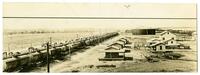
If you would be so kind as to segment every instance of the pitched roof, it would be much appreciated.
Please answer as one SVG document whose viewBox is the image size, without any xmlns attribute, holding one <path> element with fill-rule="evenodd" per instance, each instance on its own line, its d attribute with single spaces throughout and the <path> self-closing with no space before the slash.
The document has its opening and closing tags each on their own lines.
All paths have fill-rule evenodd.
<svg viewBox="0 0 200 75">
<path fill-rule="evenodd" d="M 114 45 L 112 46 L 110 46 L 104 50 L 120 50 L 121 48 L 121 47 Z"/>
<path fill-rule="evenodd" d="M 148 40 L 147 41 L 147 42 L 151 42 L 160 41 L 160 39 L 158 38 L 153 38 Z"/>
<path fill-rule="evenodd" d="M 171 39 L 159 42 L 156 43 L 149 46 L 156 46 L 162 44 L 164 44 L 169 41 L 173 40 L 172 37 Z"/>
<path fill-rule="evenodd" d="M 164 32 L 160 33 L 161 36 L 170 31 L 162 31 Z"/>
<path fill-rule="evenodd" d="M 128 42 L 124 39 L 120 39 L 117 41 L 121 41 L 125 43 Z"/>
<path fill-rule="evenodd" d="M 116 44 L 125 45 L 125 42 L 119 41 L 117 41 L 114 43 L 110 45 Z"/>
</svg>

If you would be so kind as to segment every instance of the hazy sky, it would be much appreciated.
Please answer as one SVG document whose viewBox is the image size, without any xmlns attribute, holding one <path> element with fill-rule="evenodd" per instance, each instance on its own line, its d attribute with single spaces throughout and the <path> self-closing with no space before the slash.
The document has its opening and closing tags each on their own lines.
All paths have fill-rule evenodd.
<svg viewBox="0 0 200 75">
<path fill-rule="evenodd" d="M 3 3 L 3 16 L 6 17 L 60 17 L 93 17 L 131 17 L 136 18 L 134 17 L 141 18 L 196 18 L 196 4 L 169 4 L 137 3 L 106 3 L 54 3 Z M 19 19 L 5 18 L 7 19 L 3 19 L 4 30 L 5 29 L 39 29 L 37 28 L 43 29 L 47 28 L 51 29 L 80 28 L 117 28 L 115 29 L 124 28 L 148 27 L 154 28 L 159 27 L 195 27 L 196 25 L 196 19 L 142 19 Z"/>
</svg>

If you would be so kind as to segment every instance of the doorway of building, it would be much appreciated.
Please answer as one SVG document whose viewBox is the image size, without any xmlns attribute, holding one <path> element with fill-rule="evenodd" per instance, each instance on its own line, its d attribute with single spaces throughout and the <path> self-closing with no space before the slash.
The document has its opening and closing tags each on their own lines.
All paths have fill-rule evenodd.
<svg viewBox="0 0 200 75">
<path fill-rule="evenodd" d="M 162 50 L 162 46 L 160 46 L 160 50 Z"/>
</svg>

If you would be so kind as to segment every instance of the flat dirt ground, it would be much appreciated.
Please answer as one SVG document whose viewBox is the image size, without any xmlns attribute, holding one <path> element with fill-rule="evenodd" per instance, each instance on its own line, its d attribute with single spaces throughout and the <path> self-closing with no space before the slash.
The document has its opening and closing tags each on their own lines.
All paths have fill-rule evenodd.
<svg viewBox="0 0 200 75">
<path fill-rule="evenodd" d="M 87 49 L 80 50 L 77 52 L 73 53 L 70 61 L 69 59 L 64 61 L 56 60 L 52 63 L 50 65 L 50 72 L 58 73 L 69 72 L 113 72 L 197 72 L 197 60 L 196 43 L 195 41 L 191 41 L 189 42 L 195 45 L 192 46 L 192 49 L 188 51 L 176 52 L 184 55 L 186 55 L 178 60 L 171 60 L 169 59 L 161 60 L 158 62 L 147 62 L 145 58 L 145 56 L 151 55 L 151 54 L 148 50 L 144 49 L 136 50 L 132 49 L 131 52 L 127 54 L 128 56 L 133 57 L 133 60 L 121 61 L 99 61 L 98 58 L 100 58 L 104 57 L 104 49 L 110 44 L 114 41 L 118 40 L 120 38 L 124 36 L 117 36 L 102 43 L 98 45 L 90 47 Z M 39 67 L 35 68 L 29 72 L 46 72 L 46 66 L 41 66 L 43 67 Z M 103 67 L 101 66 L 104 65 L 113 65 L 115 66 Z"/>
</svg>

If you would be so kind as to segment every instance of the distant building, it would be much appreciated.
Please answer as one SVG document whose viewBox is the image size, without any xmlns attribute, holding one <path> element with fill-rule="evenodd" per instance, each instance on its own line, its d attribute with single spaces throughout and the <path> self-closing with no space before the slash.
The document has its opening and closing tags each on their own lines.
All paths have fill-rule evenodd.
<svg viewBox="0 0 200 75">
<path fill-rule="evenodd" d="M 156 51 L 170 49 L 174 49 L 179 48 L 180 44 L 178 43 L 177 43 L 176 39 L 177 39 L 176 35 L 168 31 L 165 31 L 161 33 L 158 38 L 154 38 L 147 41 L 147 45 L 146 46 L 151 48 L 152 49 Z"/>
<path fill-rule="evenodd" d="M 148 46 L 154 50 L 158 51 L 159 50 L 173 49 L 175 49 L 179 48 L 179 45 L 181 44 L 177 43 L 174 39 L 168 39 L 170 40 L 161 41 L 154 44 L 151 44 Z"/>
<path fill-rule="evenodd" d="M 130 50 L 125 48 L 126 45 L 127 47 L 128 40 L 124 38 L 122 38 L 118 40 L 112 44 L 107 47 L 109 48 L 106 48 L 104 52 L 105 52 L 105 54 L 104 58 L 100 58 L 99 60 L 124 60 L 125 58 L 125 53 L 130 52 Z"/>
<path fill-rule="evenodd" d="M 127 33 L 131 33 L 133 35 L 155 35 L 156 33 L 156 29 L 133 29 L 132 30 L 128 30 L 124 31 Z"/>
<path fill-rule="evenodd" d="M 121 41 L 118 41 L 108 46 L 109 47 L 117 47 L 118 49 L 122 49 L 125 45 L 125 43 Z"/>
<path fill-rule="evenodd" d="M 172 39 L 176 40 L 177 39 L 175 34 L 172 33 L 168 31 L 165 31 L 160 34 L 160 38 L 164 41 L 167 40 Z"/>
<path fill-rule="evenodd" d="M 183 41 L 192 40 L 193 38 L 193 37 L 186 34 L 176 34 L 177 36 L 177 41 Z"/>
<path fill-rule="evenodd" d="M 197 38 L 197 34 L 198 33 L 194 32 L 192 34 L 192 40 L 196 40 Z"/>
</svg>

